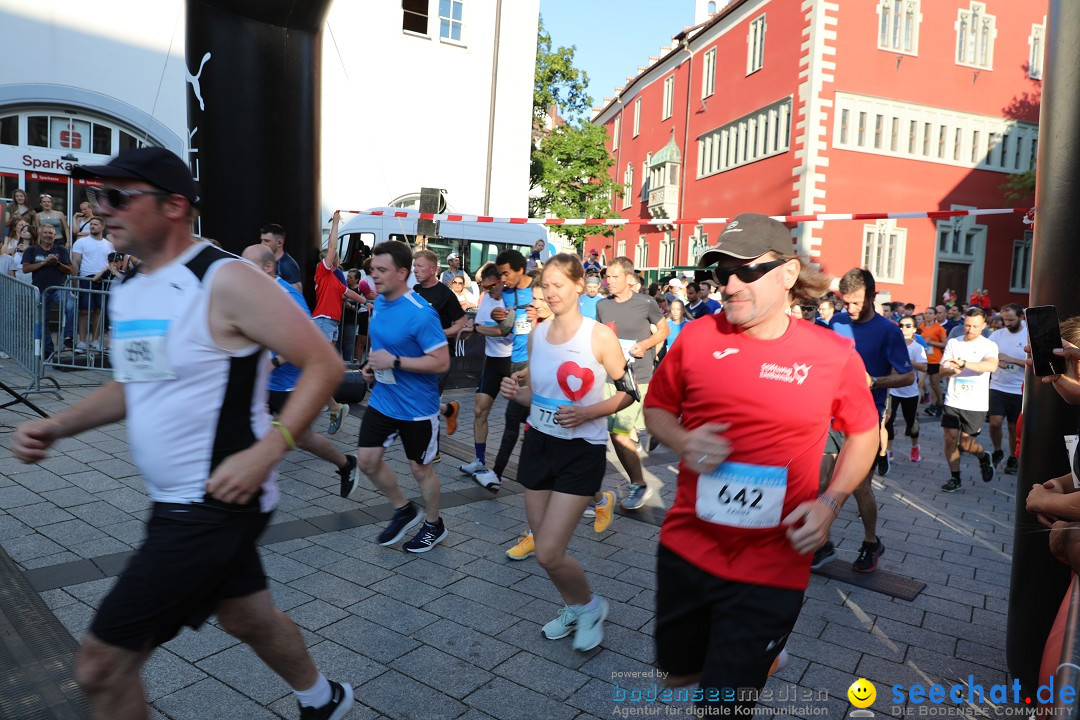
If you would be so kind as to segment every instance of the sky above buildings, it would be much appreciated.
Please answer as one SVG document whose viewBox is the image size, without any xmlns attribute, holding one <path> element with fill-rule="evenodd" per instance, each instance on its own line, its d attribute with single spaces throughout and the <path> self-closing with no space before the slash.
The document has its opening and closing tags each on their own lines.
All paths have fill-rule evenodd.
<svg viewBox="0 0 1080 720">
<path fill-rule="evenodd" d="M 694 0 L 540 0 L 540 11 L 545 27 L 551 35 L 554 47 L 576 45 L 575 64 L 588 73 L 589 90 L 594 106 L 600 106 L 604 97 L 614 96 L 615 88 L 625 84 L 626 77 L 636 75 L 638 66 L 648 65 L 649 56 L 658 56 L 661 46 L 670 45 L 672 36 L 694 22 Z"/>
</svg>

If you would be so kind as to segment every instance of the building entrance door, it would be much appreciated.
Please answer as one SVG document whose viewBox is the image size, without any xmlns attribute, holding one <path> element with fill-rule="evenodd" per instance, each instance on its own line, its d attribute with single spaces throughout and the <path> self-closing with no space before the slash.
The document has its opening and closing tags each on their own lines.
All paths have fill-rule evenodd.
<svg viewBox="0 0 1080 720">
<path fill-rule="evenodd" d="M 954 290 L 958 302 L 966 302 L 968 291 L 968 277 L 970 265 L 966 263 L 944 262 L 938 262 L 937 285 L 935 292 L 934 304 L 941 304 L 944 291 L 948 289 Z"/>
</svg>

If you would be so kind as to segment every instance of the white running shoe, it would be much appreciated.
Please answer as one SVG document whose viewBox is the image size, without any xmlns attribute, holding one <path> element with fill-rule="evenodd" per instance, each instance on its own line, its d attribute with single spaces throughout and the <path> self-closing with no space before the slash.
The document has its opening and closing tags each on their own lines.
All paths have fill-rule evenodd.
<svg viewBox="0 0 1080 720">
<path fill-rule="evenodd" d="M 472 475 L 484 471 L 486 468 L 483 462 L 474 457 L 473 461 L 467 464 L 462 464 L 458 466 L 462 473 Z"/>
</svg>

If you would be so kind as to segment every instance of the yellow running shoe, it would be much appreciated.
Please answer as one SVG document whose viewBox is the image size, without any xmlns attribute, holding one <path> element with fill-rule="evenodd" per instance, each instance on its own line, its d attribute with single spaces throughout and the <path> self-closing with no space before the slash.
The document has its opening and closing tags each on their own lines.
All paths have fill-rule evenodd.
<svg viewBox="0 0 1080 720">
<path fill-rule="evenodd" d="M 506 551 L 506 556 L 512 560 L 518 561 L 527 559 L 535 554 L 535 541 L 532 533 L 530 532 L 523 536 L 515 546 Z"/>
<path fill-rule="evenodd" d="M 601 533 L 609 528 L 613 520 L 613 516 L 615 496 L 613 492 L 604 492 L 602 494 L 606 502 L 603 506 L 595 505 L 595 512 L 594 529 L 596 533 Z"/>
</svg>

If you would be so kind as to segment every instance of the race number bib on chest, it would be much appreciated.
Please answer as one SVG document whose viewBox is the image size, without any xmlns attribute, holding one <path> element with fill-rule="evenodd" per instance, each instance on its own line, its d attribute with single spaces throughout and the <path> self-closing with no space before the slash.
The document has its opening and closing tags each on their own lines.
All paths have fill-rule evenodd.
<svg viewBox="0 0 1080 720">
<path fill-rule="evenodd" d="M 561 405 L 556 400 L 540 396 L 533 393 L 528 421 L 529 425 L 553 437 L 568 439 L 572 437 L 572 429 L 565 428 L 558 423 L 554 417 Z"/>
<path fill-rule="evenodd" d="M 393 385 L 396 384 L 396 379 L 394 375 L 393 369 L 388 368 L 374 371 L 375 378 L 378 383 L 389 385 Z"/>
<path fill-rule="evenodd" d="M 712 473 L 700 475 L 698 481 L 696 510 L 698 518 L 716 524 L 747 528 L 772 528 L 780 524 L 787 483 L 787 467 L 762 466 L 731 462 L 725 462 Z"/>
<path fill-rule="evenodd" d="M 513 333 L 517 335 L 528 335 L 531 330 L 531 326 L 527 316 L 523 316 L 515 319 Z"/>
<path fill-rule="evenodd" d="M 170 320 L 135 320 L 116 322 L 112 332 L 112 341 L 110 349 L 110 360 L 114 370 L 114 379 L 119 382 L 152 382 L 175 379 L 176 375 L 169 361 L 166 346 L 166 338 Z"/>
<path fill-rule="evenodd" d="M 959 395 L 965 395 L 973 392 L 978 389 L 977 379 L 973 377 L 954 377 L 954 391 Z"/>
</svg>

